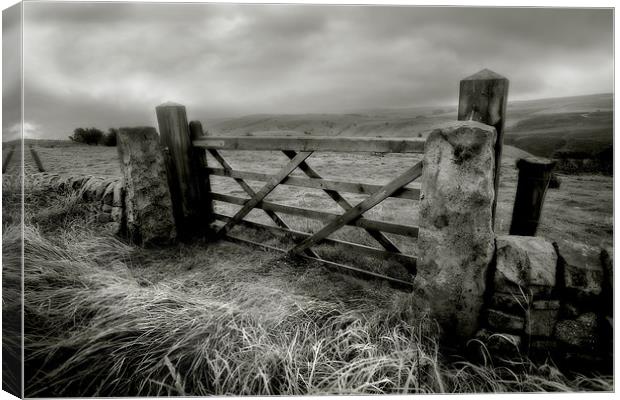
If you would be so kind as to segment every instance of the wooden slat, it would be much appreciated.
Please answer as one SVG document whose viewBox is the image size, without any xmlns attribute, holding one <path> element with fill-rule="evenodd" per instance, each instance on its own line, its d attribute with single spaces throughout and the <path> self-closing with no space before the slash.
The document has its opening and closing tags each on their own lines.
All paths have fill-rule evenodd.
<svg viewBox="0 0 620 400">
<path fill-rule="evenodd" d="M 8 152 L 4 157 L 2 168 L 2 172 L 3 174 L 6 173 L 7 168 L 13 156 L 15 147 L 13 146 L 11 146 Z"/>
<path fill-rule="evenodd" d="M 387 184 L 380 190 L 376 192 L 354 207 L 350 209 L 340 216 L 332 221 L 311 237 L 291 249 L 291 253 L 299 253 L 324 239 L 329 235 L 344 225 L 359 218 L 362 214 L 378 204 L 395 191 L 419 177 L 422 173 L 422 161 L 418 163 Z"/>
<path fill-rule="evenodd" d="M 400 249 L 388 238 L 379 231 L 368 229 L 366 229 L 366 232 L 387 250 L 391 252 L 401 253 Z M 324 192 L 342 208 L 346 211 L 352 208 L 352 205 L 335 190 L 324 190 Z M 310 178 L 320 179 L 322 177 L 304 161 L 298 167 Z M 284 151 L 283 153 L 292 160 L 296 156 L 296 152 L 292 151 Z"/>
<path fill-rule="evenodd" d="M 300 255 L 300 257 L 310 260 L 317 261 L 329 267 L 333 267 L 339 270 L 344 270 L 357 277 L 376 279 L 388 282 L 394 288 L 403 290 L 412 291 L 413 289 L 413 283 L 373 272 L 350 266 L 334 262 L 321 259 L 317 259 L 304 255 Z M 285 253 L 287 253 L 287 251 L 276 247 L 229 235 L 226 235 L 225 238 L 230 241 L 236 243 L 255 246 L 265 248 L 274 251 Z"/>
<path fill-rule="evenodd" d="M 277 225 L 286 229 L 291 229 L 274 211 L 268 210 L 263 210 Z M 210 154 L 220 163 L 225 170 L 231 170 L 232 168 L 228 163 L 221 155 L 217 150 L 213 149 L 209 149 Z M 257 196 L 255 192 L 243 179 L 239 178 L 235 178 L 235 180 L 244 190 L 251 197 Z M 311 249 L 307 249 L 306 254 L 312 257 L 321 258 Z"/>
<path fill-rule="evenodd" d="M 421 138 L 371 138 L 349 137 L 284 137 L 262 136 L 258 137 L 236 136 L 221 136 L 217 137 L 210 137 L 194 141 L 193 146 L 226 150 L 269 150 L 278 151 L 287 150 L 308 152 L 313 151 L 356 152 L 408 153 L 423 153 L 425 140 Z"/>
<path fill-rule="evenodd" d="M 351 182 L 346 182 L 330 180 L 322 178 L 318 179 L 289 176 L 280 183 L 284 185 L 324 190 L 332 190 L 349 193 L 368 195 L 380 189 L 381 185 Z M 206 172 L 211 175 L 227 177 L 235 179 L 243 179 L 263 182 L 268 180 L 271 175 L 263 173 L 235 170 L 231 168 L 210 168 L 206 167 Z M 397 198 L 415 200 L 419 200 L 420 193 L 420 189 L 416 188 L 402 188 L 390 197 Z"/>
<path fill-rule="evenodd" d="M 289 206 L 265 201 L 261 201 L 256 207 L 265 210 L 270 210 L 287 214 L 300 216 L 313 219 L 325 221 L 330 221 L 338 218 L 340 214 L 314 210 L 300 207 Z M 418 227 L 373 220 L 361 217 L 356 220 L 348 222 L 347 225 L 356 226 L 361 228 L 378 230 L 384 232 L 391 233 L 416 238 L 418 235 Z M 211 192 L 212 200 L 239 205 L 243 205 L 249 200 L 244 198 L 215 192 Z"/>
<path fill-rule="evenodd" d="M 313 152 L 300 152 L 294 159 L 290 161 L 283 167 L 249 200 L 241 208 L 230 221 L 219 230 L 216 234 L 217 236 L 224 235 L 237 223 L 242 219 L 259 203 L 285 178 L 294 170 L 296 169 L 298 165 L 310 156 Z"/>
<path fill-rule="evenodd" d="M 231 171 L 232 167 L 228 163 L 221 155 L 217 150 L 213 149 L 209 149 L 210 154 L 225 168 L 219 170 L 226 171 Z M 234 179 L 243 189 L 250 197 L 254 197 L 256 193 L 243 179 L 243 177 L 239 176 L 232 176 L 232 174 L 227 176 L 234 177 Z M 269 210 L 265 210 L 268 216 L 278 225 L 283 227 L 288 228 L 285 222 L 278 217 L 274 212 Z M 271 176 L 264 173 L 265 178 L 264 181 L 267 181 Z M 214 168 L 206 168 L 207 172 L 211 174 L 210 170 L 217 170 Z"/>
<path fill-rule="evenodd" d="M 346 241 L 326 238 L 322 243 L 333 245 L 337 245 L 345 247 L 350 250 L 379 258 L 385 260 L 393 260 L 403 265 L 411 274 L 415 275 L 417 258 L 412 256 L 400 253 L 395 253 L 359 244 Z M 239 224 L 252 228 L 269 231 L 278 234 L 291 235 L 297 238 L 305 239 L 311 236 L 311 234 L 291 229 L 282 228 L 277 226 L 272 226 L 251 221 L 243 220 Z M 216 220 L 227 222 L 232 217 L 216 213 L 214 215 Z"/>
</svg>

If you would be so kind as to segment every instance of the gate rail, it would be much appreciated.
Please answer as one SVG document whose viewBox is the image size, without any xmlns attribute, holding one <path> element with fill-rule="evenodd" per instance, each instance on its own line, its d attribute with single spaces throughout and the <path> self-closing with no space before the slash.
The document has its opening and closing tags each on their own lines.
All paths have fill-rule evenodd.
<svg viewBox="0 0 620 400">
<path fill-rule="evenodd" d="M 206 193 L 211 200 L 242 206 L 234 216 L 213 213 L 213 218 L 224 223 L 216 232 L 215 238 L 225 238 L 233 241 L 256 245 L 318 261 L 334 267 L 342 268 L 359 275 L 385 280 L 394 286 L 411 288 L 412 282 L 324 259 L 312 248 L 323 243 L 341 246 L 353 252 L 395 262 L 405 267 L 410 274 L 415 275 L 417 257 L 406 254 L 383 233 L 388 233 L 416 238 L 419 227 L 364 218 L 363 214 L 390 197 L 411 200 L 419 200 L 420 192 L 418 188 L 404 187 L 422 175 L 422 165 L 420 161 L 387 184 L 383 185 L 323 179 L 319 173 L 309 165 L 307 160 L 316 152 L 423 153 L 424 143 L 423 139 L 397 138 L 388 139 L 378 138 L 316 137 L 310 138 L 284 137 L 205 137 L 199 132 L 201 138 L 193 141 L 191 146 L 208 151 L 220 164 L 221 168 L 203 166 L 204 174 L 233 178 L 251 198 L 245 198 L 212 191 Z M 263 199 L 279 185 L 317 189 L 321 190 L 339 205 L 344 213 L 340 214 L 269 202 Z M 268 151 L 282 151 L 290 161 L 274 175 L 232 169 L 219 150 Z M 230 235 L 229 230 L 238 225 L 288 235 L 301 241 L 288 250 L 277 248 Z M 343 240 L 332 239 L 327 237 L 344 226 L 354 226 L 365 230 L 383 249 Z M 326 222 L 322 229 L 313 234 L 292 229 L 276 213 L 295 215 Z M 260 209 L 266 212 L 276 225 L 267 225 L 243 219 L 254 209 Z M 351 205 L 340 192 L 359 194 L 369 196 L 357 205 Z M 257 193 L 247 184 L 246 180 L 265 182 L 263 186 Z M 289 176 L 292 172 L 300 169 L 307 178 Z M 189 125 L 200 126 L 195 121 Z"/>
<path fill-rule="evenodd" d="M 416 274 L 416 256 L 404 254 L 384 233 L 418 237 L 418 227 L 379 221 L 363 217 L 363 214 L 389 197 L 412 200 L 420 200 L 420 189 L 405 186 L 422 175 L 422 162 L 412 165 L 386 185 L 381 185 L 325 179 L 307 163 L 307 159 L 315 152 L 424 153 L 425 140 L 420 138 L 273 137 L 245 137 L 230 136 L 206 137 L 198 120 L 188 123 L 185 106 L 173 103 L 166 103 L 156 107 L 161 143 L 165 151 L 166 169 L 177 234 L 181 240 L 207 235 L 210 224 L 216 221 L 223 223 L 218 229 L 215 237 L 258 244 L 244 239 L 230 237 L 229 232 L 233 226 L 242 225 L 286 233 L 300 239 L 292 248 L 281 251 L 318 260 L 326 264 L 343 268 L 365 275 L 387 280 L 393 284 L 411 287 L 412 283 L 372 272 L 322 259 L 316 253 L 314 248 L 321 243 L 339 244 L 355 251 L 385 259 L 397 259 L 406 264 L 409 272 Z M 491 223 L 493 227 L 496 204 L 508 89 L 508 79 L 486 69 L 461 80 L 457 116 L 458 120 L 475 121 L 495 127 L 494 165 L 494 194 Z M 279 185 L 321 189 L 341 207 L 342 215 L 269 202 L 265 198 Z M 289 161 L 274 175 L 233 169 L 221 154 L 220 150 L 257 151 L 282 151 Z M 330 235 L 345 226 L 353 226 L 366 230 L 383 248 L 376 248 L 341 240 L 329 239 Z M 277 213 L 297 215 L 326 222 L 320 230 L 313 234 L 293 230 Z M 243 189 L 250 199 L 212 191 L 210 187 L 210 176 L 232 177 Z M 242 206 L 235 215 L 229 216 L 213 212 L 213 200 Z M 271 226 L 249 221 L 244 218 L 254 209 L 262 209 L 276 225 Z M 368 196 L 357 205 L 350 204 L 340 193 L 352 193 Z M 210 167 L 205 164 L 207 151 L 220 163 L 220 167 Z M 264 182 L 264 186 L 256 192 L 245 180 Z M 301 170 L 306 177 L 290 176 L 294 170 Z"/>
</svg>

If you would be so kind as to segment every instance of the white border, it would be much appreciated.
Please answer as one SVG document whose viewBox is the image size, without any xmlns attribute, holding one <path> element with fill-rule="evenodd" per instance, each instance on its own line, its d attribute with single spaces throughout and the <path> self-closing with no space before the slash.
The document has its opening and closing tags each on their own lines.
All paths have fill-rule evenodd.
<svg viewBox="0 0 620 400">
<path fill-rule="evenodd" d="M 317 4 L 380 5 L 387 6 L 391 5 L 410 6 L 442 6 L 446 7 L 455 6 L 494 7 L 555 7 L 578 8 L 614 8 L 614 28 L 616 14 L 615 3 L 610 0 L 593 0 L 585 1 L 581 0 L 561 1 L 546 0 L 506 1 L 479 0 L 475 1 L 457 0 L 446 1 L 430 0 L 421 1 L 409 0 L 377 0 L 373 1 L 363 0 L 341 0 L 337 1 L 323 0 L 306 1 L 302 0 L 291 0 L 284 2 L 257 0 L 247 0 L 241 1 L 221 0 L 216 3 L 277 4 Z M 594 398 L 614 398 L 615 394 L 597 393 L 573 393 L 567 394 L 557 393 L 543 394 L 546 399 L 580 399 L 586 396 Z M 538 394 L 520 394 L 463 394 L 451 395 L 451 398 L 471 398 L 475 396 L 516 399 L 542 395 Z M 322 400 L 326 398 L 342 399 L 357 398 L 362 396 L 301 396 L 297 398 L 312 400 Z M 425 399 L 438 396 L 439 395 L 390 395 L 389 399 Z M 618 217 L 615 212 L 620 203 L 620 199 L 615 196 L 616 179 L 614 178 L 614 229 L 618 224 Z M 208 3 L 210 2 L 170 0 L 152 0 L 148 2 L 167 3 Z M 620 157 L 614 147 L 614 177 L 618 175 Z M 616 97 L 614 95 L 614 145 L 615 143 L 615 134 L 618 126 Z M 0 0 L 3 10 L 19 2 L 14 0 Z M 614 64 L 618 41 L 618 32 L 614 29 Z M 0 400 L 13 399 L 14 397 L 3 391 L 0 394 Z M 619 92 L 620 86 L 614 75 L 614 94 Z M 272 400 L 274 397 L 250 397 L 254 399 Z M 618 343 L 618 331 L 614 332 L 614 344 Z M 615 296 L 614 307 L 618 309 L 618 296 Z M 614 359 L 618 357 L 618 346 L 615 346 Z M 615 288 L 620 280 L 615 273 Z M 22 96 L 22 128 L 23 126 L 23 94 Z M 613 386 L 617 392 L 617 376 Z M 63 0 L 67 2 L 77 2 L 80 0 Z M 289 396 L 281 396 L 278 398 L 296 398 Z M 108 0 L 107 2 L 115 2 L 124 0 Z M 243 399 L 248 397 L 226 397 Z M 23 28 L 23 7 L 22 9 L 22 30 Z M 0 52 L 0 66 L 2 63 L 2 57 Z M 614 248 L 615 244 L 615 228 L 614 230 Z M 27 0 L 26 3 L 33 1 L 39 0 Z M 22 80 L 22 95 L 23 93 L 23 78 Z M 23 217 L 23 203 L 22 205 L 22 219 Z M 2 209 L 0 205 L 0 219 Z M 22 352 L 23 350 L 23 337 L 22 339 Z M 0 118 L 2 113 L 0 106 Z M 146 2 L 139 0 L 135 2 Z M 194 399 L 194 396 L 187 399 Z"/>
</svg>

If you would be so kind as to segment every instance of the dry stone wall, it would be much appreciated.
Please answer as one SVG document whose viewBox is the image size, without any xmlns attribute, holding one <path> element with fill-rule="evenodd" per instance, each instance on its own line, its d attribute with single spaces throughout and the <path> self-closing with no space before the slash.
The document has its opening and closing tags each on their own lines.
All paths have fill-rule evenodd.
<svg viewBox="0 0 620 400">
<path fill-rule="evenodd" d="M 96 221 L 112 234 L 121 236 L 133 243 L 148 246 L 164 245 L 174 243 L 176 238 L 175 220 L 172 214 L 172 204 L 167 182 L 163 155 L 156 129 L 150 127 L 120 128 L 118 135 L 118 151 L 123 177 L 70 176 L 48 173 L 28 174 L 27 190 L 52 191 L 78 196 L 85 206 L 96 213 Z"/>
<path fill-rule="evenodd" d="M 418 273 L 414 282 L 416 295 L 425 306 L 427 312 L 441 327 L 443 341 L 451 343 L 466 342 L 477 356 L 484 353 L 494 358 L 514 361 L 524 356 L 537 360 L 551 358 L 559 363 L 570 363 L 580 368 L 610 369 L 612 364 L 613 312 L 613 248 L 602 249 L 582 244 L 564 241 L 553 242 L 541 237 L 507 235 L 495 236 L 492 227 L 493 176 L 495 128 L 471 121 L 448 124 L 431 132 L 426 140 L 419 219 Z"/>
<path fill-rule="evenodd" d="M 90 175 L 70 176 L 51 173 L 38 173 L 29 175 L 29 184 L 38 189 L 77 195 L 83 201 L 85 206 L 90 207 L 96 214 L 96 221 L 103 225 L 106 230 L 116 235 L 123 235 L 126 229 L 125 194 L 125 189 L 121 178 L 104 178 Z"/>
<path fill-rule="evenodd" d="M 522 355 L 537 360 L 551 359 L 560 364 L 569 364 L 573 367 L 608 370 L 612 368 L 613 284 L 613 249 L 596 247 L 567 241 L 553 242 L 541 237 L 509 236 L 497 236 L 496 241 L 496 261 L 487 295 L 488 300 L 483 311 L 483 324 L 471 345 L 485 344 L 491 355 L 499 359 L 509 359 Z"/>
</svg>

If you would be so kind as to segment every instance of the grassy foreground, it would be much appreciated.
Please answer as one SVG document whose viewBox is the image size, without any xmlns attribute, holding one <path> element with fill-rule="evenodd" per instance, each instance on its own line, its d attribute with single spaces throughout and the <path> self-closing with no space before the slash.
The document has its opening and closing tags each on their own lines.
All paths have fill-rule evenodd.
<svg viewBox="0 0 620 400">
<path fill-rule="evenodd" d="M 494 365 L 491 361 L 477 365 L 455 357 L 443 358 L 436 343 L 436 328 L 415 308 L 415 299 L 380 284 L 362 281 L 312 266 L 295 265 L 273 254 L 226 243 L 180 246 L 157 250 L 145 250 L 130 246 L 100 231 L 92 223 L 93 215 L 81 206 L 76 197 L 27 192 L 24 234 L 26 396 L 64 396 L 205 395 L 212 394 L 259 395 L 274 394 L 479 392 L 613 390 L 611 377 L 587 377 L 563 374 L 551 364 L 537 365 L 525 360 L 510 367 Z M 3 255 L 5 265 L 19 265 L 20 225 L 9 215 L 19 207 L 19 196 L 11 196 L 4 188 Z M 5 274 L 18 270 L 5 267 Z"/>
</svg>

